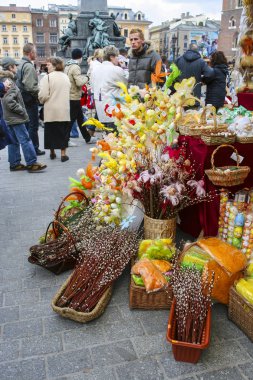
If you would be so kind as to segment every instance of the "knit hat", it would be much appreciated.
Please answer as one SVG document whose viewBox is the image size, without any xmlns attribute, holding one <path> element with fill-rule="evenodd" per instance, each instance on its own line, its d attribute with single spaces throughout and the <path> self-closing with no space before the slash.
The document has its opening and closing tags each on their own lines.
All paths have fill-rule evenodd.
<svg viewBox="0 0 253 380">
<path fill-rule="evenodd" d="M 19 63 L 12 58 L 10 57 L 4 57 L 1 61 L 1 63 L 3 70 L 8 70 L 9 66 L 18 65 Z"/>
<path fill-rule="evenodd" d="M 73 48 L 72 55 L 72 59 L 78 59 L 82 58 L 83 54 L 82 50 L 78 48 L 74 49 Z"/>
</svg>

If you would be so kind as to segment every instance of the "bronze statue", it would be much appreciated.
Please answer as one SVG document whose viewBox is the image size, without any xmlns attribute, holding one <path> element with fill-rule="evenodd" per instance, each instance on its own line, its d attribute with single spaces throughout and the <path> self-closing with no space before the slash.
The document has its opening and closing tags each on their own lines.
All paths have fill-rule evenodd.
<svg viewBox="0 0 253 380">
<path fill-rule="evenodd" d="M 71 13 L 68 15 L 69 21 L 69 22 L 64 34 L 59 40 L 58 42 L 61 46 L 61 51 L 65 51 L 70 45 L 70 42 L 73 37 L 77 35 L 77 29 L 76 20 L 73 19 L 73 15 Z"/>
<path fill-rule="evenodd" d="M 98 48 L 102 48 L 106 46 L 110 45 L 109 35 L 107 32 L 109 26 L 104 23 L 106 22 L 102 20 L 99 15 L 99 11 L 96 11 L 94 17 L 95 18 L 90 19 L 88 25 L 91 30 L 91 36 L 88 37 L 84 53 L 84 58 L 88 58 L 90 49 L 91 50 L 93 50 Z"/>
</svg>

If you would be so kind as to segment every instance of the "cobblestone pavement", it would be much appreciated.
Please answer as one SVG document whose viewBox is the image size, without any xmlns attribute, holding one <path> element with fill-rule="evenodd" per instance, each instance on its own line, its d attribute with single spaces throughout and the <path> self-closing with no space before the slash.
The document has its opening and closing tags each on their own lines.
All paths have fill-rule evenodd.
<svg viewBox="0 0 253 380">
<path fill-rule="evenodd" d="M 203 354 L 200 362 L 196 365 L 187 364 L 174 361 L 171 346 L 165 339 L 168 316 L 168 311 L 144 311 L 130 310 L 128 304 L 129 272 L 125 272 L 115 285 L 112 299 L 104 314 L 99 319 L 86 324 L 79 324 L 60 317 L 51 310 L 50 303 L 52 297 L 68 275 L 67 273 L 57 276 L 27 262 L 28 248 L 37 242 L 38 238 L 45 230 L 60 199 L 68 190 L 68 176 L 74 176 L 77 169 L 86 162 L 89 156 L 88 147 L 83 140 L 78 139 L 78 147 L 69 149 L 70 161 L 63 163 L 58 159 L 51 161 L 48 154 L 39 160 L 48 164 L 48 169 L 43 173 L 10 172 L 7 160 L 7 151 L 0 151 L 0 192 L 1 206 L 0 229 L 0 347 L 0 379 L 5 380 L 42 380 L 47 379 L 70 380 L 129 380 L 158 380 L 166 379 L 209 380 L 213 379 L 226 380 L 253 379 L 253 345 L 237 327 L 227 320 L 226 307 L 216 304 L 213 309 L 212 341 L 210 347 Z"/>
</svg>

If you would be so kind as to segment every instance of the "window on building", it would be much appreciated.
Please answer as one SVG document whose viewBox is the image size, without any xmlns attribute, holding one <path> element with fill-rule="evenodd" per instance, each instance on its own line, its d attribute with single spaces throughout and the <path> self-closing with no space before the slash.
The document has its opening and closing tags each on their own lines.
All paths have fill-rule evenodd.
<svg viewBox="0 0 253 380">
<path fill-rule="evenodd" d="M 200 21 L 198 25 L 201 26 L 203 26 L 204 25 L 202 21 Z"/>
<path fill-rule="evenodd" d="M 57 25 L 57 20 L 55 19 L 50 19 L 49 23 L 50 27 L 56 27 Z"/>
<path fill-rule="evenodd" d="M 15 58 L 19 58 L 19 51 L 17 50 L 15 51 L 14 52 L 14 56 Z"/>
<path fill-rule="evenodd" d="M 113 12 L 109 15 L 112 17 L 114 17 L 114 13 Z"/>
<path fill-rule="evenodd" d="M 233 50 L 237 50 L 238 46 L 238 39 L 239 33 L 237 32 L 233 35 L 232 48 Z"/>
<path fill-rule="evenodd" d="M 24 25 L 23 28 L 23 32 L 27 32 L 28 30 L 27 25 Z"/>
<path fill-rule="evenodd" d="M 141 14 L 138 14 L 137 19 L 140 20 L 141 20 Z"/>
<path fill-rule="evenodd" d="M 37 47 L 37 56 L 40 58 L 44 58 L 45 56 L 45 48 L 43 47 Z"/>
<path fill-rule="evenodd" d="M 16 18 L 16 14 L 12 14 L 12 19 L 15 19 Z"/>
<path fill-rule="evenodd" d="M 243 0 L 238 0 L 238 5 L 236 6 L 240 7 L 243 7 Z"/>
<path fill-rule="evenodd" d="M 5 24 L 3 24 L 2 27 L 2 32 L 6 32 L 7 30 L 7 28 Z"/>
<path fill-rule="evenodd" d="M 128 29 L 124 29 L 124 37 L 128 37 Z"/>
<path fill-rule="evenodd" d="M 184 48 L 187 48 L 187 42 L 184 42 Z"/>
<path fill-rule="evenodd" d="M 9 51 L 8 50 L 4 50 L 4 54 L 3 52 L 4 57 L 8 57 L 9 55 Z"/>
<path fill-rule="evenodd" d="M 50 37 L 49 42 L 52 43 L 57 43 L 58 40 L 57 35 L 58 34 L 54 34 L 50 33 Z"/>
<path fill-rule="evenodd" d="M 188 40 L 188 36 L 186 35 L 184 35 L 184 40 Z"/>
<path fill-rule="evenodd" d="M 18 44 L 18 38 L 17 37 L 13 37 L 13 44 Z"/>
<path fill-rule="evenodd" d="M 36 19 L 36 26 L 38 27 L 42 27 L 43 25 L 43 19 Z"/>
<path fill-rule="evenodd" d="M 231 28 L 235 28 L 236 26 L 236 21 L 234 17 L 232 16 L 229 21 L 229 27 Z"/>
<path fill-rule="evenodd" d="M 12 25 L 12 32 L 16 32 L 17 30 L 16 25 Z"/>
<path fill-rule="evenodd" d="M 51 48 L 51 56 L 56 56 L 57 50 L 56 46 L 55 48 Z"/>
<path fill-rule="evenodd" d="M 39 43 L 44 43 L 44 33 L 37 33 L 36 38 L 36 42 Z"/>
<path fill-rule="evenodd" d="M 3 44 L 8 44 L 8 40 L 7 37 L 3 37 Z"/>
<path fill-rule="evenodd" d="M 126 13 L 124 13 L 124 19 L 127 20 L 128 18 L 128 14 Z"/>
<path fill-rule="evenodd" d="M 28 42 L 28 37 L 24 37 L 24 44 L 27 44 Z"/>
</svg>

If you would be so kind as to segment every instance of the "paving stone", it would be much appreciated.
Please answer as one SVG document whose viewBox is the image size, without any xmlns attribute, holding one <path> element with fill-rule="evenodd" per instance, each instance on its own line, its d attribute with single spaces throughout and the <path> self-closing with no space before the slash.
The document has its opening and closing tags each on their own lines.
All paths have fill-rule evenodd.
<svg viewBox="0 0 253 380">
<path fill-rule="evenodd" d="M 231 367 L 233 368 L 226 368 L 218 370 L 211 371 L 203 374 L 201 375 L 197 375 L 197 379 L 200 380 L 229 380 L 244 380 L 244 378 L 240 373 L 236 367 Z"/>
<path fill-rule="evenodd" d="M 25 358 L 26 357 L 47 354 L 63 351 L 62 339 L 60 335 L 53 334 L 55 335 L 39 336 L 34 336 L 30 338 L 22 339 L 21 350 L 21 356 Z"/>
<path fill-rule="evenodd" d="M 128 320 L 130 321 L 123 320 L 125 321 L 115 321 L 114 323 L 106 324 L 104 328 L 105 330 L 105 334 L 106 338 L 108 341 L 121 340 L 127 338 L 144 335 L 145 333 L 143 328 L 139 320 L 134 321 L 132 320 Z"/>
<path fill-rule="evenodd" d="M 3 292 L 0 292 L 0 307 L 4 306 L 3 305 Z"/>
<path fill-rule="evenodd" d="M 73 331 L 74 330 L 68 331 L 63 333 L 64 345 L 64 350 L 67 350 L 66 351 L 75 349 L 84 348 L 105 343 L 105 338 L 103 330 L 104 330 L 102 325 L 98 325 L 94 324 L 93 326 L 89 324 L 90 325 L 84 326 L 80 331 L 80 329 Z"/>
<path fill-rule="evenodd" d="M 164 373 L 155 359 L 151 358 L 151 359 L 140 360 L 138 361 L 134 361 L 129 364 L 121 365 L 116 368 L 116 371 L 119 379 L 130 380 L 161 380 L 165 379 Z"/>
<path fill-rule="evenodd" d="M 3 338 L 6 339 L 11 339 L 24 338 L 37 335 L 42 335 L 42 321 L 39 319 L 31 319 L 33 320 L 10 323 L 5 324 L 3 328 Z"/>
<path fill-rule="evenodd" d="M 23 288 L 26 289 L 33 289 L 48 286 L 55 285 L 55 279 L 53 276 L 49 279 L 44 279 L 39 277 L 41 276 L 35 276 L 35 277 L 27 279 L 23 279 Z"/>
<path fill-rule="evenodd" d="M 138 357 L 142 358 L 143 357 L 148 356 L 152 357 L 156 355 L 171 351 L 171 347 L 166 340 L 165 334 L 158 334 L 154 336 L 141 336 L 130 339 L 133 343 L 136 352 L 138 356 Z"/>
<path fill-rule="evenodd" d="M 3 342 L 0 342 L 0 362 L 14 360 L 19 358 L 19 351 L 20 342 L 18 341 L 7 341 Z"/>
<path fill-rule="evenodd" d="M 39 301 L 39 289 L 27 289 L 29 290 L 25 290 L 13 292 L 9 292 L 4 294 L 4 305 L 7 306 L 18 305 L 29 304 L 33 304 L 33 305 Z"/>
<path fill-rule="evenodd" d="M 56 286 L 46 287 L 40 288 L 40 301 L 46 302 L 45 301 L 49 302 L 48 301 L 50 300 L 51 301 L 53 297 L 57 292 L 59 290 L 59 286 L 58 285 Z"/>
<path fill-rule="evenodd" d="M 1 308 L 0 309 L 0 324 L 4 324 L 2 323 L 17 321 L 19 318 L 19 308 L 17 307 L 3 307 Z"/>
<path fill-rule="evenodd" d="M 72 351 L 71 352 L 63 353 L 47 357 L 48 373 L 48 377 L 51 378 L 59 376 L 65 376 L 72 373 L 90 370 L 92 367 L 92 363 L 89 351 L 87 348 L 82 350 Z"/>
<path fill-rule="evenodd" d="M 33 358 L 33 359 L 8 362 L 0 364 L 0 373 L 3 374 L 2 380 L 46 380 L 45 362 L 44 358 Z"/>
<path fill-rule="evenodd" d="M 167 310 L 154 311 L 150 311 L 142 316 L 140 319 L 144 328 L 148 335 L 150 335 L 162 333 L 166 334 L 168 321 L 169 311 Z"/>
<path fill-rule="evenodd" d="M 67 330 L 78 329 L 82 329 L 83 327 L 82 323 L 75 322 L 71 320 L 63 318 L 57 315 L 53 317 L 43 318 L 44 330 L 45 328 L 45 334 L 55 333 L 58 332 Z"/>
<path fill-rule="evenodd" d="M 113 380 L 117 380 L 115 373 L 113 368 L 108 368 L 104 367 L 102 368 L 96 368 L 80 373 L 76 374 L 72 374 L 67 380 Z"/>
<path fill-rule="evenodd" d="M 53 316 L 55 314 L 54 313 L 50 304 L 50 302 L 44 303 L 46 302 L 42 303 L 37 303 L 34 305 L 21 305 L 20 308 L 20 320 L 22 320 L 34 318 Z"/>
<path fill-rule="evenodd" d="M 124 340 L 126 341 L 115 342 L 112 344 L 108 344 L 95 347 L 91 348 L 92 356 L 94 365 L 99 366 L 107 366 L 124 362 L 128 362 L 137 359 L 137 357 L 132 344 L 129 340 Z"/>
<path fill-rule="evenodd" d="M 5 293 L 6 292 L 16 291 L 17 289 L 21 289 L 22 287 L 22 281 L 20 280 L 5 280 L 3 284 L 2 282 L 0 285 L 0 291 Z M 1 247 L 1 243 L 0 245 Z"/>
<path fill-rule="evenodd" d="M 2 271 L 3 281 L 4 281 L 7 279 L 13 279 L 26 278 L 30 278 L 34 276 L 35 274 L 35 268 L 31 267 L 27 267 L 23 269 L 18 268 L 14 267 L 16 268 L 7 269 L 3 269 Z M 23 261 L 22 257 L 20 255 L 20 260 Z"/>
<path fill-rule="evenodd" d="M 192 364 L 188 363 L 175 361 L 172 351 L 172 349 L 165 354 L 163 354 L 157 357 L 159 361 L 164 369 L 166 376 L 167 379 L 174 379 L 180 376 L 186 375 L 190 375 L 193 371 L 195 373 L 204 371 L 208 368 L 205 362 L 201 357 L 200 361 L 196 364 Z"/>
<path fill-rule="evenodd" d="M 249 380 L 253 380 L 253 363 L 251 362 L 248 363 L 240 364 L 239 367 L 244 376 Z"/>
<path fill-rule="evenodd" d="M 203 352 L 202 356 L 202 360 L 207 363 L 208 367 L 214 368 L 223 366 L 227 367 L 227 363 L 232 363 L 235 365 L 242 361 L 246 361 L 250 359 L 250 357 L 246 349 L 241 348 L 238 342 L 231 340 L 227 344 L 221 343 L 214 343 L 216 344 L 211 343 L 210 347 Z"/>
<path fill-rule="evenodd" d="M 100 323 L 104 324 L 118 322 L 124 322 L 124 318 L 123 318 L 119 309 L 117 306 L 110 306 L 109 304 L 105 310 L 105 311 L 99 319 Z"/>
<path fill-rule="evenodd" d="M 212 324 L 211 328 L 212 330 L 212 334 L 215 334 L 218 338 L 219 340 L 223 341 L 229 339 L 234 339 L 242 337 L 246 336 L 245 335 L 236 325 L 227 319 L 222 320 L 218 320 L 212 319 Z"/>
<path fill-rule="evenodd" d="M 253 345 L 251 340 L 245 335 L 240 339 L 238 339 L 239 344 L 241 345 L 242 349 L 247 351 L 247 352 L 251 357 L 252 359 L 253 357 Z"/>
</svg>

